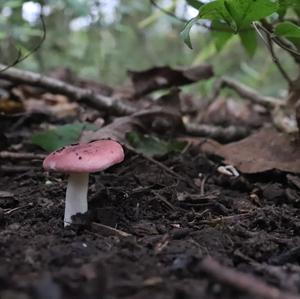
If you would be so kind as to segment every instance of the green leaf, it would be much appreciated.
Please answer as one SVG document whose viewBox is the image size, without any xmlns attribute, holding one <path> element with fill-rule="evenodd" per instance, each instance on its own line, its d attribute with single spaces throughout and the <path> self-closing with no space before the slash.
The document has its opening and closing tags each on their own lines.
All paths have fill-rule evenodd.
<svg viewBox="0 0 300 299">
<path fill-rule="evenodd" d="M 212 21 L 211 26 L 213 29 L 211 32 L 211 34 L 213 38 L 215 46 L 217 50 L 217 51 L 221 51 L 225 45 L 234 35 L 230 28 L 227 24 L 217 21 Z"/>
<path fill-rule="evenodd" d="M 193 25 L 198 21 L 198 17 L 194 17 L 196 18 L 193 18 L 186 24 L 184 28 L 180 34 L 181 37 L 186 45 L 191 49 L 192 49 L 192 45 L 190 37 L 190 31 Z"/>
<path fill-rule="evenodd" d="M 188 4 L 189 5 L 196 9 L 199 9 L 203 4 L 203 3 L 197 0 L 186 0 L 186 1 Z"/>
<path fill-rule="evenodd" d="M 237 30 L 238 32 L 242 28 L 244 28 L 254 21 L 257 21 L 263 18 L 268 16 L 277 11 L 279 7 L 278 3 L 271 0 L 224 0 L 224 4 L 229 14 L 235 22 Z"/>
<path fill-rule="evenodd" d="M 279 36 L 282 36 L 288 38 L 300 38 L 300 27 L 291 22 L 287 21 L 286 21 L 277 25 L 275 29 L 275 34 Z"/>
<path fill-rule="evenodd" d="M 139 152 L 151 157 L 154 156 L 162 156 L 171 152 L 179 152 L 183 150 L 186 145 L 186 142 L 173 140 L 174 141 L 167 141 L 161 140 L 156 137 L 145 135 L 135 132 L 129 132 L 126 137 L 131 146 L 133 147 Z"/>
<path fill-rule="evenodd" d="M 291 8 L 300 8 L 300 4 L 299 0 L 279 0 L 279 8 L 282 9 L 286 9 L 290 7 Z"/>
<path fill-rule="evenodd" d="M 228 24 L 232 23 L 231 22 L 231 18 L 226 9 L 224 5 L 224 0 L 217 0 L 207 3 L 200 8 L 198 17 L 204 19 L 220 21 L 224 21 Z"/>
<path fill-rule="evenodd" d="M 33 145 L 38 145 L 46 151 L 50 152 L 64 146 L 78 142 L 81 132 L 85 129 L 94 130 L 98 128 L 95 125 L 82 123 L 78 123 L 74 124 L 70 124 L 56 127 L 57 128 L 49 130 L 42 132 L 34 133 L 31 140 Z"/>
<path fill-rule="evenodd" d="M 239 33 L 239 37 L 244 48 L 251 58 L 254 55 L 257 48 L 257 36 L 255 31 L 250 29 L 246 31 L 240 31 Z"/>
</svg>

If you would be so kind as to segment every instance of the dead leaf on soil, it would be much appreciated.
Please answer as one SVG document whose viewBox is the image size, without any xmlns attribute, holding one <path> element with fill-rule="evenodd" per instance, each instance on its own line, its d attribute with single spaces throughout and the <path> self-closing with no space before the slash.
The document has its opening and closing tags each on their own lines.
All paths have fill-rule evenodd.
<svg viewBox="0 0 300 299">
<path fill-rule="evenodd" d="M 287 172 L 300 173 L 300 148 L 299 143 L 295 142 L 294 138 L 286 134 L 279 132 L 272 128 L 263 128 L 252 135 L 240 141 L 231 143 L 224 145 L 212 140 L 206 140 L 202 139 L 202 143 L 199 145 L 202 150 L 208 153 L 216 155 L 224 158 L 224 163 L 232 165 L 244 173 L 259 173 L 275 169 Z"/>
<path fill-rule="evenodd" d="M 143 71 L 133 71 L 129 70 L 128 73 L 131 78 L 135 91 L 136 96 L 141 96 L 149 93 L 156 90 L 167 88 L 174 86 L 179 86 L 196 82 L 200 80 L 208 79 L 213 76 L 213 70 L 211 65 L 200 65 L 188 69 L 172 68 L 168 66 L 156 67 Z"/>
<path fill-rule="evenodd" d="M 183 127 L 181 116 L 175 112 L 169 111 L 163 108 L 154 108 L 150 110 L 141 111 L 137 113 L 130 116 L 121 117 L 117 118 L 111 123 L 105 126 L 94 132 L 88 131 L 84 131 L 79 141 L 84 143 L 102 139 L 112 139 L 117 141 L 123 144 L 127 143 L 126 139 L 126 135 L 131 132 L 135 130 L 150 130 L 157 129 L 157 124 L 159 119 L 164 119 L 165 123 L 160 123 L 160 126 L 166 126 L 164 130 L 171 128 L 178 131 L 182 129 Z M 159 127 L 160 131 L 164 128 Z"/>
<path fill-rule="evenodd" d="M 77 113 L 79 105 L 73 102 L 71 103 L 66 96 L 62 95 L 54 95 L 49 93 L 45 93 L 39 98 L 29 98 L 24 101 L 24 104 L 27 112 L 39 112 L 48 113 L 54 115 L 58 118 L 64 118 L 70 116 L 75 116 Z"/>
</svg>

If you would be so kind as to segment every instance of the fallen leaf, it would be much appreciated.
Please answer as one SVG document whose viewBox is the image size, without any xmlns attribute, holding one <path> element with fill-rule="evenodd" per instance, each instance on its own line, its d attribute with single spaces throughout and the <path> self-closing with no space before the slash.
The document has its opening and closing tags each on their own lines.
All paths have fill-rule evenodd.
<svg viewBox="0 0 300 299">
<path fill-rule="evenodd" d="M 24 110 L 24 106 L 22 102 L 18 100 L 15 100 L 8 98 L 4 99 L 0 99 L 0 112 L 2 112 L 8 114 L 13 114 L 17 113 L 25 111 Z"/>
<path fill-rule="evenodd" d="M 121 117 L 117 118 L 111 123 L 103 127 L 98 130 L 93 132 L 89 131 L 84 131 L 80 139 L 80 142 L 87 143 L 95 140 L 108 139 L 112 139 L 117 141 L 123 144 L 127 144 L 126 135 L 130 132 L 141 129 L 155 131 L 155 129 L 164 130 L 170 130 L 171 128 L 174 130 L 180 131 L 183 127 L 182 121 L 180 115 L 167 109 L 161 108 L 152 108 L 154 109 L 141 111 L 130 116 Z M 160 122 L 161 118 L 165 122 Z M 157 126 L 158 122 L 159 124 L 159 129 Z"/>
<path fill-rule="evenodd" d="M 293 137 L 287 134 L 278 132 L 275 128 L 262 128 L 261 130 L 240 141 L 235 142 L 223 145 L 215 141 L 202 139 L 199 145 L 202 150 L 210 154 L 214 154 L 223 158 L 225 164 L 233 165 L 235 167 L 241 172 L 250 174 L 253 173 L 259 173 L 276 169 L 282 171 L 296 173 L 300 173 L 300 147 Z"/>
<path fill-rule="evenodd" d="M 78 103 L 70 102 L 66 96 L 62 95 L 56 95 L 48 93 L 44 93 L 40 98 L 36 98 L 32 97 L 25 100 L 24 101 L 25 108 L 27 112 L 39 112 L 46 113 L 54 115 L 58 118 L 64 118 L 70 116 L 76 116 L 78 108 Z"/>
<path fill-rule="evenodd" d="M 135 96 L 141 96 L 149 93 L 153 91 L 171 87 L 175 86 L 179 86 L 196 82 L 202 80 L 211 78 L 213 76 L 213 72 L 212 65 L 201 65 L 186 69 L 173 68 L 166 66 L 150 68 L 150 69 L 143 71 L 133 71 L 129 70 L 128 73 L 131 78 L 135 91 Z"/>
</svg>

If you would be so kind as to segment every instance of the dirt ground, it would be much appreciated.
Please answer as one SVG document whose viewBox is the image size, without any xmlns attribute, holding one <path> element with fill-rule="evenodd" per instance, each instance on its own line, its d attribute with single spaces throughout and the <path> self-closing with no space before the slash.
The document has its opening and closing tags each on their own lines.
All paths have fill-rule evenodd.
<svg viewBox="0 0 300 299">
<path fill-rule="evenodd" d="M 89 200 L 89 215 L 76 217 L 74 225 L 63 228 L 64 196 L 67 178 L 63 175 L 46 173 L 42 170 L 40 161 L 36 161 L 26 171 L 9 170 L 21 162 L 3 161 L 0 182 L 0 253 L 0 299 L 62 299 L 77 298 L 92 299 L 139 298 L 206 299 L 259 298 L 250 293 L 236 281 L 223 283 L 218 277 L 203 268 L 202 260 L 209 255 L 221 264 L 224 268 L 252 275 L 260 281 L 289 293 L 300 294 L 300 221 L 299 208 L 300 189 L 283 173 L 275 172 L 236 178 L 224 176 L 216 172 L 217 162 L 192 148 L 182 154 L 165 156 L 155 163 L 139 155 L 127 152 L 125 161 L 107 171 L 90 176 Z M 175 172 L 165 171 L 162 164 Z M 264 298 L 284 298 L 279 295 L 272 297 L 264 296 Z"/>
</svg>

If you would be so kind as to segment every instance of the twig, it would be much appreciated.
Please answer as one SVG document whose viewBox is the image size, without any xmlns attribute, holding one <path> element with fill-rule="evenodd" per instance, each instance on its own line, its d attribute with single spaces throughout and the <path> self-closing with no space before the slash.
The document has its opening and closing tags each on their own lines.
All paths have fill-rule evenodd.
<svg viewBox="0 0 300 299">
<path fill-rule="evenodd" d="M 269 285 L 265 283 L 260 279 L 256 278 L 250 274 L 246 274 L 231 268 L 222 265 L 212 258 L 207 256 L 200 264 L 200 271 L 205 272 L 218 282 L 228 285 L 245 293 L 249 294 L 253 297 L 257 298 L 272 299 L 299 299 L 300 296 L 289 293 L 282 291 L 275 287 Z"/>
<path fill-rule="evenodd" d="M 109 236 L 114 235 L 120 237 L 127 237 L 132 236 L 132 235 L 128 233 L 123 231 L 106 225 L 99 223 L 94 222 L 91 224 L 94 231 L 94 232 L 98 232 L 102 235 Z"/>
<path fill-rule="evenodd" d="M 269 35 L 272 40 L 275 43 L 280 47 L 287 51 L 289 53 L 295 58 L 296 56 L 299 60 L 300 54 L 300 52 L 295 49 L 292 48 L 291 44 L 288 43 L 280 38 L 276 36 L 267 28 L 261 24 L 257 22 L 256 21 L 256 25 L 258 25 L 260 29 L 266 33 L 268 35 Z"/>
<path fill-rule="evenodd" d="M 9 209 L 5 210 L 4 214 L 7 215 L 9 215 L 17 211 L 25 208 L 32 207 L 33 205 L 34 204 L 30 203 L 29 204 L 22 206 L 11 209 Z"/>
<path fill-rule="evenodd" d="M 9 68 L 4 72 L 0 72 L 0 78 L 14 82 L 26 84 L 37 87 L 40 87 L 52 92 L 62 94 L 69 96 L 71 100 L 82 101 L 98 109 L 103 109 L 113 111 L 118 114 L 124 115 L 131 114 L 137 111 L 137 107 L 135 107 L 128 102 L 124 99 L 116 99 L 99 94 L 95 94 L 93 91 L 74 86 L 59 80 L 32 72 L 20 70 L 16 68 Z M 5 68 L 5 65 L 0 64 L 0 68 Z"/>
<path fill-rule="evenodd" d="M 23 153 L 18 153 L 5 151 L 1 151 L 0 154 L 0 159 L 5 159 L 22 160 L 42 160 L 47 156 L 43 154 Z"/>
<path fill-rule="evenodd" d="M 46 38 L 46 27 L 42 12 L 41 11 L 40 18 L 42 26 L 42 35 L 39 42 L 38 43 L 35 47 L 26 54 L 23 57 L 20 49 L 18 50 L 18 54 L 14 62 L 9 65 L 5 66 L 2 66 L 4 67 L 0 69 L 0 72 L 3 72 L 14 66 L 28 58 L 30 56 L 37 51 L 38 51 L 41 46 L 44 42 Z"/>
<path fill-rule="evenodd" d="M 266 45 L 271 55 L 272 59 L 272 60 L 277 67 L 280 72 L 288 83 L 290 87 L 292 83 L 292 80 L 287 73 L 281 64 L 278 58 L 275 53 L 273 45 L 273 42 L 270 34 L 267 34 L 265 31 L 267 40 L 264 38 L 259 29 L 259 24 L 258 24 L 255 22 L 253 22 L 253 25 L 256 31 Z"/>
<path fill-rule="evenodd" d="M 264 96 L 258 93 L 253 89 L 245 85 L 230 78 L 226 77 L 221 77 L 214 85 L 212 93 L 210 97 L 210 100 L 214 100 L 218 96 L 220 92 L 224 87 L 228 87 L 232 89 L 238 94 L 242 97 L 243 97 L 249 100 L 255 104 L 258 104 L 272 109 L 276 107 L 283 106 L 286 104 L 283 100 L 277 98 L 266 96 Z"/>
<path fill-rule="evenodd" d="M 226 221 L 230 221 L 232 220 L 250 216 L 254 214 L 251 212 L 247 212 L 245 213 L 237 214 L 228 216 L 224 216 L 210 219 L 206 220 L 200 220 L 199 223 L 202 224 L 213 225 L 211 224 L 221 223 Z"/>
<path fill-rule="evenodd" d="M 166 198 L 157 192 L 153 190 L 151 192 L 162 202 L 168 207 L 170 208 L 168 209 L 175 211 L 176 209 L 174 205 L 169 202 Z"/>
<path fill-rule="evenodd" d="M 155 0 L 150 0 L 150 3 L 155 7 L 165 14 L 183 23 L 186 23 L 190 21 L 187 19 L 178 17 L 177 15 L 159 5 Z M 208 23 L 196 22 L 195 24 L 196 26 L 200 26 L 209 30 L 213 31 L 226 32 L 231 32 L 232 34 L 232 30 L 231 28 L 217 27 L 209 25 L 206 24 Z M 246 29 L 242 29 L 241 31 L 248 31 L 252 29 L 244 28 Z"/>
<path fill-rule="evenodd" d="M 240 139 L 248 135 L 249 135 L 250 131 L 249 128 L 244 127 L 240 126 L 231 126 L 225 127 L 212 125 L 200 124 L 187 122 L 185 123 L 184 123 L 186 131 L 189 134 L 195 136 L 205 137 L 218 140 L 227 141 L 225 142 L 234 141 Z"/>
</svg>

